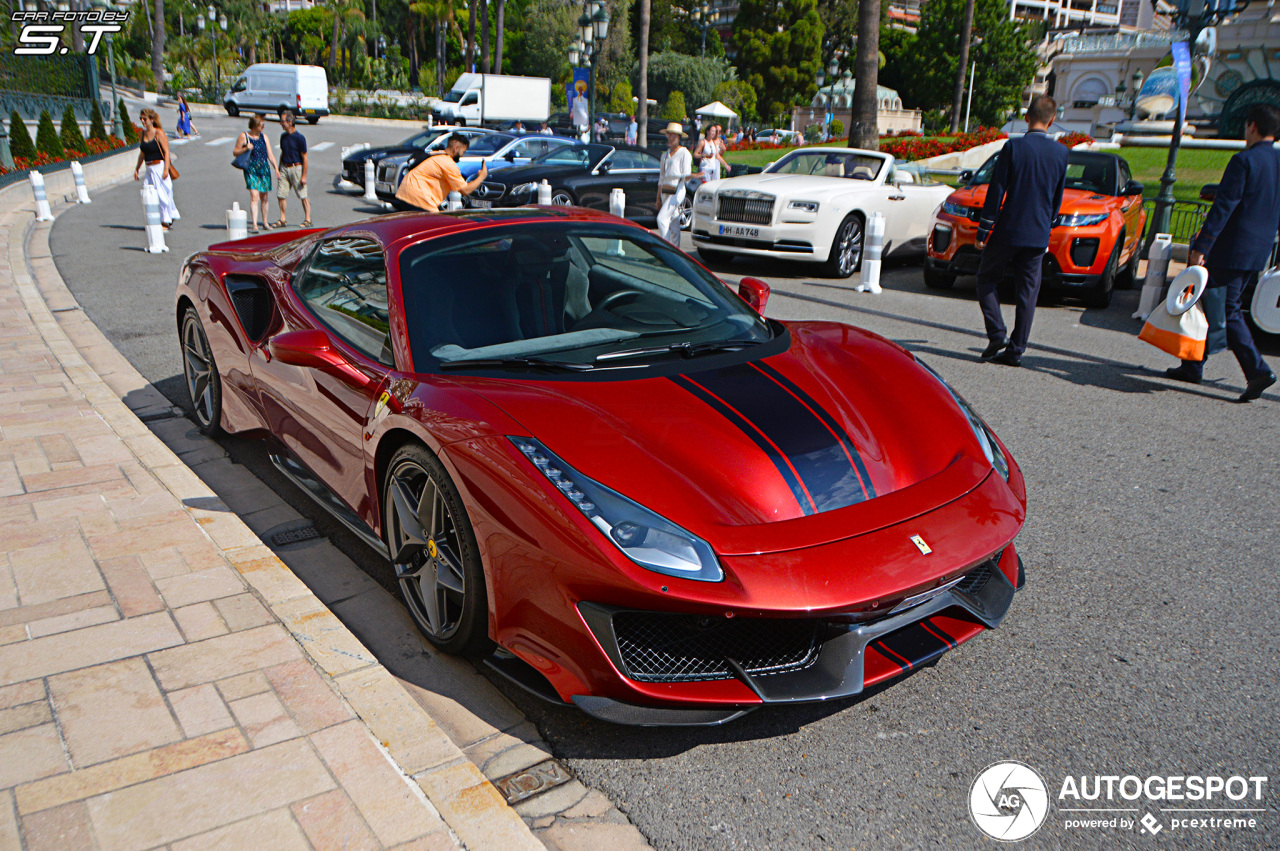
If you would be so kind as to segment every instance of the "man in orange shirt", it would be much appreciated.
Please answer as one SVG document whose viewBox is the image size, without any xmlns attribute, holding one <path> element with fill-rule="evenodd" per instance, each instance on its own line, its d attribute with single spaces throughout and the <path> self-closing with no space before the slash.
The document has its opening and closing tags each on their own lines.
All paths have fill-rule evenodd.
<svg viewBox="0 0 1280 851">
<path fill-rule="evenodd" d="M 470 195 L 487 177 L 487 166 L 483 163 L 475 178 L 468 182 L 462 177 L 457 162 L 469 147 L 469 140 L 461 134 L 452 134 L 446 144 L 445 151 L 434 153 L 405 175 L 396 193 L 397 199 L 420 209 L 433 212 L 437 211 L 453 190 L 463 195 Z"/>
</svg>

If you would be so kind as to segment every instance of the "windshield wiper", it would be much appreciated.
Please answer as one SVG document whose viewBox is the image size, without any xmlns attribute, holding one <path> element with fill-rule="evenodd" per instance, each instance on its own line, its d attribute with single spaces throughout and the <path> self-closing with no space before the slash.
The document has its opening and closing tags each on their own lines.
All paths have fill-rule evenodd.
<svg viewBox="0 0 1280 851">
<path fill-rule="evenodd" d="M 663 346 L 648 347 L 601 354 L 595 358 L 595 362 L 673 352 L 681 354 L 685 358 L 691 358 L 701 354 L 722 351 L 735 351 L 764 341 L 758 340 L 726 340 L 695 343 L 684 342 Z"/>
<path fill-rule="evenodd" d="M 442 370 L 459 369 L 478 367 L 530 367 L 556 370 L 577 371 L 593 370 L 594 365 L 589 363 L 578 363 L 559 361 L 541 357 L 531 356 L 525 357 L 493 358 L 466 360 L 443 361 L 439 366 Z"/>
</svg>

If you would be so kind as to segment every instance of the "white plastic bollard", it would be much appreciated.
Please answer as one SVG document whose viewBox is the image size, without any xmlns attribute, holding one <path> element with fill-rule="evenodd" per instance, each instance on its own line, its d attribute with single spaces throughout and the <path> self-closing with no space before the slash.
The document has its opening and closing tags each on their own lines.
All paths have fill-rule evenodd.
<svg viewBox="0 0 1280 851">
<path fill-rule="evenodd" d="M 229 241 L 241 240 L 246 238 L 248 234 L 247 227 L 247 211 L 240 208 L 238 201 L 233 203 L 232 209 L 226 211 L 227 232 Z"/>
<path fill-rule="evenodd" d="M 537 203 L 540 205 L 550 205 L 552 202 L 552 192 L 549 184 L 545 179 L 537 186 Z"/>
<path fill-rule="evenodd" d="M 376 188 L 376 167 L 373 159 L 367 159 L 364 164 L 365 192 L 364 190 L 363 200 L 370 201 L 377 201 Z"/>
<path fill-rule="evenodd" d="M 1145 321 L 1163 298 L 1172 246 L 1172 235 L 1167 233 L 1158 233 L 1153 240 L 1149 253 L 1139 307 L 1131 317 Z"/>
<path fill-rule="evenodd" d="M 432 112 L 428 112 L 427 121 L 427 129 L 433 129 L 434 125 L 434 116 Z"/>
<path fill-rule="evenodd" d="M 77 203 L 84 204 L 90 204 L 91 202 L 87 190 L 82 167 L 79 162 L 73 161 L 70 166 L 73 176 L 77 193 Z"/>
<path fill-rule="evenodd" d="M 617 217 L 624 217 L 625 209 L 625 193 L 623 189 L 619 188 L 614 188 L 610 194 L 610 213 Z"/>
<path fill-rule="evenodd" d="M 36 221 L 49 221 L 53 219 L 47 197 L 43 174 L 33 169 L 28 173 L 36 205 L 37 214 Z"/>
<path fill-rule="evenodd" d="M 164 232 L 161 222 L 158 194 L 155 188 L 149 184 L 142 187 L 141 193 L 145 215 L 145 227 L 148 243 L 146 251 L 153 254 L 169 251 L 165 243 Z"/>
<path fill-rule="evenodd" d="M 858 292 L 882 293 L 880 284 L 885 218 L 880 212 L 874 212 L 867 218 L 860 282 L 856 288 Z"/>
<path fill-rule="evenodd" d="M 446 211 L 454 211 L 462 208 L 461 194 L 456 190 L 450 192 L 447 198 L 446 207 Z"/>
</svg>

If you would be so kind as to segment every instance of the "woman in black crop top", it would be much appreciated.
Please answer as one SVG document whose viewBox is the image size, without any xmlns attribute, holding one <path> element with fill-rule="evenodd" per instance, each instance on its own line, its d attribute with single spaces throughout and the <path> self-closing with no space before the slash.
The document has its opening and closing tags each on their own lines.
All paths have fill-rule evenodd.
<svg viewBox="0 0 1280 851">
<path fill-rule="evenodd" d="M 174 221 L 180 218 L 174 199 L 172 181 L 170 176 L 171 156 L 167 139 L 161 126 L 158 114 L 148 107 L 139 114 L 142 127 L 139 149 L 139 156 L 134 175 L 135 180 L 140 179 L 140 173 L 145 166 L 144 182 L 155 187 L 158 195 L 162 225 L 167 230 L 171 228 Z"/>
</svg>

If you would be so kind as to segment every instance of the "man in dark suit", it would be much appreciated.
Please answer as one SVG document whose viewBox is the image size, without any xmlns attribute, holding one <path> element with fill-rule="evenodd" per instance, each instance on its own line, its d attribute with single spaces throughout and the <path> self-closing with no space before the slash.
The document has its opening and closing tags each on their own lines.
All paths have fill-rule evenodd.
<svg viewBox="0 0 1280 851">
<path fill-rule="evenodd" d="M 1266 267 L 1280 226 L 1280 152 L 1274 145 L 1280 129 L 1280 109 L 1266 104 L 1254 104 L 1247 113 L 1245 135 L 1246 149 L 1233 156 L 1226 167 L 1212 206 L 1201 229 L 1189 248 L 1188 265 L 1205 265 L 1209 273 L 1209 288 L 1225 287 L 1225 319 L 1227 344 L 1240 364 L 1248 383 L 1239 401 L 1249 403 L 1278 381 L 1258 352 L 1242 313 L 1242 292 L 1255 273 Z M 1166 371 L 1169 377 L 1198 384 L 1202 377 L 1204 361 L 1184 361 L 1181 366 Z"/>
<path fill-rule="evenodd" d="M 1047 249 L 1053 221 L 1058 214 L 1064 190 L 1068 148 L 1046 135 L 1058 109 L 1054 99 L 1042 94 L 1033 99 L 1026 113 L 1028 133 L 1005 144 L 997 157 L 979 223 L 977 246 L 982 252 L 978 276 L 977 292 L 989 341 L 981 359 L 1018 367 L 1028 342 L 1041 280 L 1043 257 Z M 997 284 L 1006 273 L 1015 279 L 1017 302 L 1013 335 L 1008 340 L 997 293 Z"/>
</svg>

